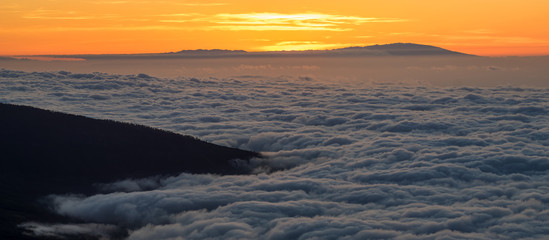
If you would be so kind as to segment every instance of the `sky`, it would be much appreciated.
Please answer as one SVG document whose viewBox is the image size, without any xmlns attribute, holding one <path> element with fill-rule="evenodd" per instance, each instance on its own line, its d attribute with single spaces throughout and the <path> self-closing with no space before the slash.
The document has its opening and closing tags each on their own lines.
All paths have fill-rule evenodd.
<svg viewBox="0 0 549 240">
<path fill-rule="evenodd" d="M 399 42 L 410 42 L 437 46 L 456 51 L 485 56 L 536 55 L 549 55 L 549 1 L 543 0 L 443 0 L 381 0 L 299 1 L 281 0 L 274 2 L 243 0 L 188 1 L 102 0 L 3 0 L 0 9 L 0 55 L 70 54 L 141 53 L 171 52 L 186 49 L 224 49 L 254 51 L 327 49 Z"/>
</svg>

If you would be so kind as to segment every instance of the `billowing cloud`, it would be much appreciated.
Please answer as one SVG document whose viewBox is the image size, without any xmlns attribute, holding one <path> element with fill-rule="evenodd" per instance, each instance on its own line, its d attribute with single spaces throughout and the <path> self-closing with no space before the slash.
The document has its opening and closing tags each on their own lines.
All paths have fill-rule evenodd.
<svg viewBox="0 0 549 240">
<path fill-rule="evenodd" d="M 114 225 L 98 224 L 45 224 L 33 222 L 25 223 L 19 225 L 20 228 L 24 229 L 26 235 L 34 237 L 45 238 L 64 239 L 73 237 L 81 237 L 83 236 L 93 238 L 106 239 L 114 237 L 123 237 L 127 235 L 124 230 Z"/>
<path fill-rule="evenodd" d="M 130 229 L 127 239 L 202 239 L 213 238 L 236 239 L 473 239 L 544 239 L 549 233 L 547 225 L 549 209 L 549 126 L 549 90 L 545 88 L 497 87 L 441 87 L 390 83 L 364 85 L 359 82 L 321 82 L 316 76 L 292 75 L 277 76 L 243 75 L 243 71 L 269 71 L 268 64 L 256 63 L 233 70 L 241 75 L 223 78 L 158 78 L 145 75 L 121 75 L 94 73 L 0 71 L 0 101 L 29 105 L 90 116 L 138 123 L 191 135 L 222 145 L 260 151 L 270 158 L 253 160 L 251 165 L 259 167 L 256 175 L 228 176 L 183 174 L 168 178 L 128 179 L 101 186 L 102 194 L 88 196 L 56 195 L 48 198 L 52 208 L 58 213 L 76 218 L 93 225 L 64 225 L 27 223 L 24 228 L 41 236 L 68 236 L 69 230 L 84 234 L 92 229 L 108 230 L 114 225 Z M 503 72 L 480 68 L 483 73 Z M 286 169 L 270 173 L 269 169 Z"/>
</svg>

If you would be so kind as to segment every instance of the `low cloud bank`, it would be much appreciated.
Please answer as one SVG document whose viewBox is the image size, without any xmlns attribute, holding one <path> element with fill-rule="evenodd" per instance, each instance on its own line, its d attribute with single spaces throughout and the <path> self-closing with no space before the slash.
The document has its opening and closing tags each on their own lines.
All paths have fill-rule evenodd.
<svg viewBox="0 0 549 240">
<path fill-rule="evenodd" d="M 549 233 L 549 147 L 549 89 L 534 89 L 511 87 L 481 88 L 443 88 L 418 86 L 330 84 L 298 76 L 240 78 L 162 79 L 148 76 L 95 74 L 74 76 L 70 73 L 24 73 L 4 70 L 0 78 L 0 101 L 25 104 L 85 115 L 139 123 L 191 135 L 222 145 L 260 151 L 270 158 L 267 162 L 255 162 L 256 166 L 286 170 L 268 174 L 261 170 L 251 176 L 182 175 L 163 179 L 128 180 L 104 186 L 104 194 L 89 196 L 51 196 L 51 203 L 56 212 L 92 223 L 108 225 L 113 224 L 129 228 L 128 239 L 196 239 L 213 238 L 236 239 L 467 239 L 544 239 Z"/>
</svg>

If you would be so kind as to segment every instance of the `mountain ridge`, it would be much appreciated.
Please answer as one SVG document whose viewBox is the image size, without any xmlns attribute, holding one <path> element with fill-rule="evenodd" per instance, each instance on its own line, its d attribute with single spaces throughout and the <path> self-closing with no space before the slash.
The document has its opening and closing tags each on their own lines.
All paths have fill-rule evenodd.
<svg viewBox="0 0 549 240">
<path fill-rule="evenodd" d="M 413 43 L 390 43 L 392 44 L 373 45 L 362 47 L 351 47 L 336 49 L 334 50 L 363 50 L 384 51 L 392 55 L 468 55 L 472 56 L 472 55 L 464 53 L 448 50 L 443 48 L 430 45 L 417 44 Z"/>
<path fill-rule="evenodd" d="M 70 58 L 87 59 L 144 59 L 167 58 L 207 58 L 256 57 L 347 57 L 362 56 L 366 57 L 371 56 L 373 57 L 378 56 L 476 56 L 470 54 L 453 51 L 438 47 L 429 45 L 410 43 L 392 43 L 388 44 L 350 47 L 324 50 L 306 50 L 284 51 L 251 51 L 239 50 L 217 49 L 207 49 L 181 50 L 176 52 L 154 53 L 124 54 L 82 54 L 60 55 L 35 55 L 34 57 Z M 34 56 L 27 55 L 22 57 L 32 57 Z"/>
<path fill-rule="evenodd" d="M 401 56 L 408 56 L 415 55 L 419 56 L 426 55 L 466 55 L 471 56 L 473 55 L 449 50 L 439 47 L 428 45 L 412 43 L 391 43 L 389 44 L 363 46 L 359 46 L 321 50 L 315 50 L 275 51 L 254 52 L 250 51 L 240 50 L 210 49 L 184 50 L 168 53 L 166 54 L 188 54 L 229 55 L 252 55 L 273 54 L 271 55 L 283 54 L 300 55 L 298 54 L 327 56 L 338 55 L 352 51 L 366 55 L 378 56 L 382 55 Z"/>
<path fill-rule="evenodd" d="M 0 103 L 0 151 L 3 155 L 0 159 L 0 222 L 0 239 L 27 239 L 18 229 L 17 225 L 23 222 L 34 221 L 70 221 L 48 211 L 38 200 L 48 194 L 95 194 L 99 192 L 98 185 L 126 179 L 136 179 L 157 176 L 172 176 L 182 173 L 237 174 L 249 174 L 252 170 L 245 162 L 262 156 L 258 153 L 211 144 L 193 137 L 135 124 L 124 123 L 110 120 L 94 119 L 82 116 L 51 111 L 32 107 Z"/>
</svg>

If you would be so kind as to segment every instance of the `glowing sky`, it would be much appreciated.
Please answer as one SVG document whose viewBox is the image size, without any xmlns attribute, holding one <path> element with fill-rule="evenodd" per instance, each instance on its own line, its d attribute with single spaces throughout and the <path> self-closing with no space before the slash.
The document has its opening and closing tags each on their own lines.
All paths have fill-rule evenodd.
<svg viewBox="0 0 549 240">
<path fill-rule="evenodd" d="M 549 0 L 384 0 L 349 0 L 329 1 L 307 0 L 303 1 L 287 0 L 270 1 L 244 0 L 187 1 L 175 0 L 155 1 L 137 0 L 3 0 L 0 6 L 0 55 L 35 54 L 116 53 L 138 53 L 178 51 L 185 49 L 240 49 L 250 51 L 322 49 L 400 42 L 409 42 L 433 45 L 457 51 L 481 55 L 544 55 L 549 53 Z"/>
</svg>

